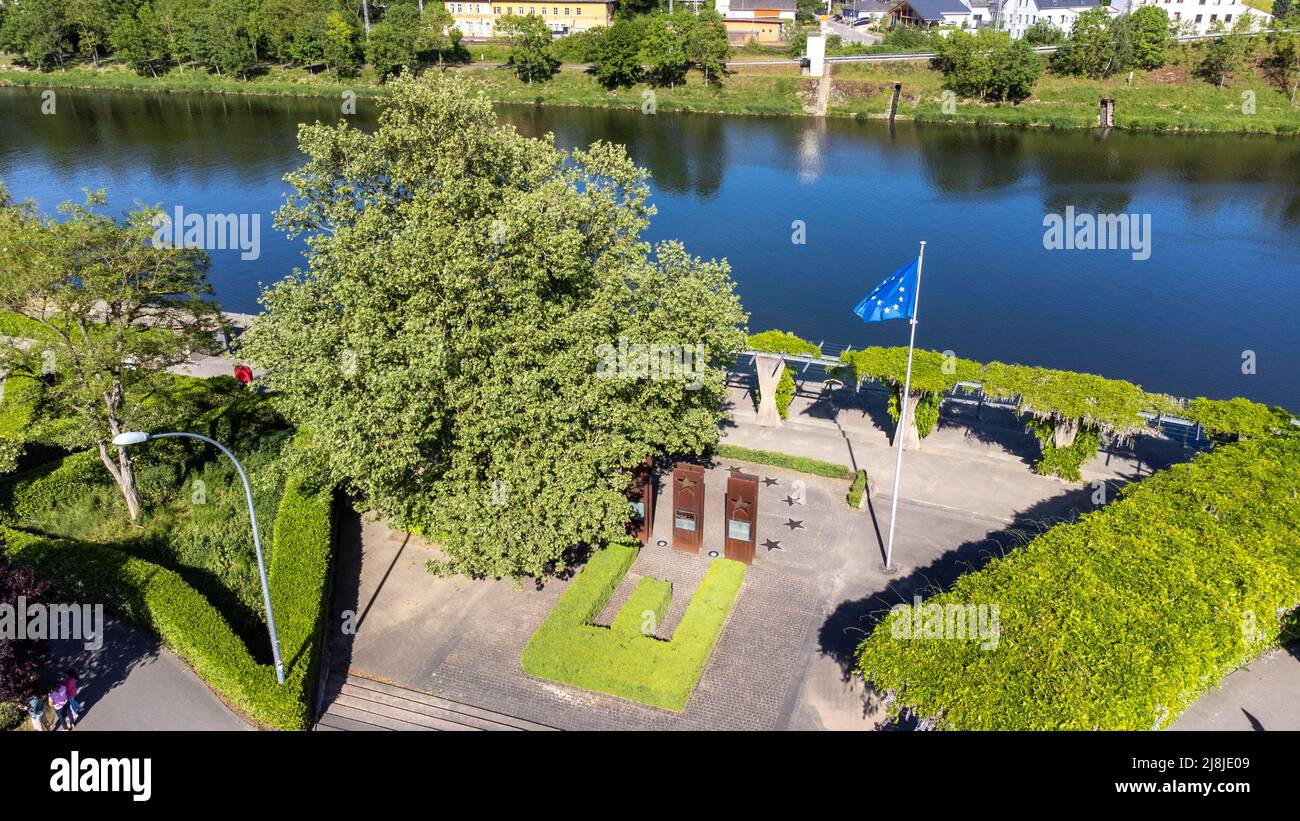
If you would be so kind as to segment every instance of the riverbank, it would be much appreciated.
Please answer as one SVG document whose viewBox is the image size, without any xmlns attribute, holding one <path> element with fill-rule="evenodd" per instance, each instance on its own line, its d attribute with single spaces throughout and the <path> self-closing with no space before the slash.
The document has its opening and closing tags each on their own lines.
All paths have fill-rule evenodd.
<svg viewBox="0 0 1300 821">
<path fill-rule="evenodd" d="M 826 115 L 859 119 L 885 119 L 894 82 L 903 84 L 897 119 L 927 122 L 1057 128 L 1095 128 L 1099 97 L 1116 99 L 1116 128 L 1133 130 L 1300 135 L 1300 107 L 1258 75 L 1246 75 L 1220 88 L 1192 77 L 1189 67 L 1172 64 L 1159 70 L 1103 80 L 1043 75 L 1031 97 L 1019 105 L 995 105 L 960 99 L 946 106 L 941 74 L 922 62 L 835 64 Z M 652 88 L 642 85 L 610 91 L 603 88 L 580 66 L 567 65 L 548 82 L 526 84 L 500 65 L 485 63 L 445 69 L 477 80 L 494 101 L 506 103 L 750 115 L 807 116 L 816 97 L 816 81 L 800 75 L 797 65 L 754 65 L 736 59 L 723 88 L 707 87 L 694 75 L 676 88 Z M 0 86 L 283 96 L 339 97 L 349 91 L 361 97 L 383 96 L 384 88 L 368 70 L 344 82 L 300 68 L 271 68 L 249 81 L 219 76 L 198 67 L 172 71 L 158 78 L 140 76 L 122 66 L 80 67 L 46 73 L 28 70 L 0 63 Z"/>
</svg>

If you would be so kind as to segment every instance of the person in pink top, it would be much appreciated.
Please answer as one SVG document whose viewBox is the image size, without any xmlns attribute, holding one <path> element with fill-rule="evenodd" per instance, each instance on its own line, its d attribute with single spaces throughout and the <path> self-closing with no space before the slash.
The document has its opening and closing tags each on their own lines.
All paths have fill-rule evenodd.
<svg viewBox="0 0 1300 821">
<path fill-rule="evenodd" d="M 77 699 L 77 675 L 74 669 L 69 669 L 64 672 L 63 684 L 67 697 L 67 703 L 69 718 L 69 725 L 78 720 L 83 707 Z"/>
<path fill-rule="evenodd" d="M 48 694 L 48 700 L 54 711 L 54 720 L 50 730 L 56 730 L 61 729 L 68 730 L 69 726 L 66 723 L 66 718 L 65 714 L 68 702 L 67 694 L 65 686 L 61 684 Z"/>
</svg>

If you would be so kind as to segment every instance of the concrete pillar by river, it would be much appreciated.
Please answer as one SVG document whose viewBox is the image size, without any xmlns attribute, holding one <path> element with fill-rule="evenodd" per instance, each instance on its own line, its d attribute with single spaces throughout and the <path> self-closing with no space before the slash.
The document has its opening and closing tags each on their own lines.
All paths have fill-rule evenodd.
<svg viewBox="0 0 1300 821">
<path fill-rule="evenodd" d="M 776 395 L 778 386 L 785 369 L 784 359 L 780 355 L 758 354 L 755 358 L 755 365 L 757 373 L 760 399 L 757 416 L 757 424 L 761 426 L 780 426 L 782 422 L 776 406 Z"/>
</svg>

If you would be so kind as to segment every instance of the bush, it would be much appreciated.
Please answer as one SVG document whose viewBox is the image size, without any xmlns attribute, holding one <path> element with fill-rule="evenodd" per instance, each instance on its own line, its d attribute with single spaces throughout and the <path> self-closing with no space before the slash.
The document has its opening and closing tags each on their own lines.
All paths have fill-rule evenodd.
<svg viewBox="0 0 1300 821">
<path fill-rule="evenodd" d="M 619 612 L 613 629 L 591 624 L 621 582 L 636 557 L 637 548 L 615 545 L 597 551 L 565 592 L 529 642 L 520 658 L 523 669 L 530 675 L 679 712 L 685 708 L 730 613 L 744 576 L 745 565 L 722 558 L 712 562 L 669 642 L 640 634 L 642 609 L 662 614 L 667 605 L 664 595 L 666 582 L 639 585 L 626 606 Z"/>
<path fill-rule="evenodd" d="M 269 579 L 286 674 L 286 685 L 277 685 L 271 665 L 258 664 L 222 614 L 176 572 L 106 545 L 44 537 L 0 526 L 9 555 L 18 563 L 34 568 L 40 577 L 55 580 L 58 592 L 74 601 L 101 601 L 118 616 L 154 633 L 213 689 L 255 721 L 280 729 L 306 729 L 310 723 L 331 543 L 329 492 L 307 490 L 296 478 L 286 487 L 275 523 Z"/>
<path fill-rule="evenodd" d="M 672 598 L 672 584 L 667 581 L 650 577 L 642 577 L 625 605 L 620 610 L 611 624 L 611 629 L 617 634 L 635 636 L 642 635 L 653 636 L 661 622 Z"/>
<path fill-rule="evenodd" d="M 721 457 L 771 466 L 836 479 L 848 479 L 851 473 L 848 467 L 815 459 L 762 450 L 756 450 L 728 444 L 719 444 L 716 449 L 716 454 Z"/>
<path fill-rule="evenodd" d="M 864 497 L 867 491 L 868 481 L 867 470 L 859 468 L 856 473 L 847 495 L 847 501 L 850 508 L 855 509 L 860 509 Z"/>
<path fill-rule="evenodd" d="M 87 485 L 101 484 L 109 477 L 95 451 L 80 451 L 38 467 L 0 483 L 0 519 L 20 521 L 83 492 Z"/>
<path fill-rule="evenodd" d="M 751 350 L 770 353 L 777 353 L 795 356 L 821 357 L 821 351 L 819 346 L 788 332 L 777 330 L 770 330 L 749 336 L 748 345 Z"/>
<path fill-rule="evenodd" d="M 1241 398 L 1226 400 L 1214 400 L 1200 397 L 1191 401 L 1183 415 L 1200 425 L 1212 437 L 1224 439 L 1256 438 L 1270 435 L 1277 431 L 1292 431 L 1296 428 L 1291 423 L 1291 415 L 1280 407 L 1270 407 Z"/>
<path fill-rule="evenodd" d="M 776 390 L 775 403 L 779 416 L 783 420 L 787 419 L 789 406 L 797 390 L 791 371 L 787 368 L 783 371 Z"/>
<path fill-rule="evenodd" d="M 1057 526 L 978 572 L 961 577 L 951 591 L 930 599 L 926 606 L 998 605 L 997 648 L 982 651 L 979 640 L 912 641 L 892 638 L 911 614 L 897 613 L 882 620 L 858 649 L 858 671 L 881 692 L 891 694 L 890 714 L 908 711 L 958 730 L 1145 730 L 1166 726 L 1208 688 L 1276 642 L 1300 602 L 1300 504 L 1300 437 L 1276 437 L 1223 446 L 1129 487 L 1115 503 L 1072 524 Z"/>
<path fill-rule="evenodd" d="M 20 715 L 27 699 L 36 693 L 41 669 L 49 660 L 49 641 L 24 638 L 5 638 L 0 634 L 0 730 L 6 729 L 15 714 Z M 17 566 L 5 555 L 3 534 L 0 534 L 0 603 L 16 608 L 20 596 L 29 604 L 50 602 L 47 586 L 36 579 L 30 568 Z"/>
</svg>

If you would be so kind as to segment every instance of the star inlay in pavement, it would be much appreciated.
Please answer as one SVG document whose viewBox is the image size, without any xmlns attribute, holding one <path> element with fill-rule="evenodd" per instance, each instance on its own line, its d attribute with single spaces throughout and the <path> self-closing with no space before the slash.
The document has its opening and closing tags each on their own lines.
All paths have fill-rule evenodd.
<svg viewBox="0 0 1300 821">
<path fill-rule="evenodd" d="M 769 552 L 773 550 L 781 550 L 780 541 L 776 541 L 769 539 L 764 541 L 763 545 Z"/>
<path fill-rule="evenodd" d="M 766 477 L 761 480 L 765 486 L 772 486 L 778 484 L 778 480 L 774 478 L 770 477 Z"/>
<path fill-rule="evenodd" d="M 737 474 L 742 472 L 741 468 L 733 465 L 727 469 L 729 473 Z"/>
<path fill-rule="evenodd" d="M 803 520 L 799 520 L 787 519 L 786 526 L 790 528 L 792 532 L 797 529 L 807 529 L 803 527 Z"/>
<path fill-rule="evenodd" d="M 801 503 L 800 501 L 791 496 L 784 497 L 784 500 L 788 506 L 793 506 Z"/>
</svg>

